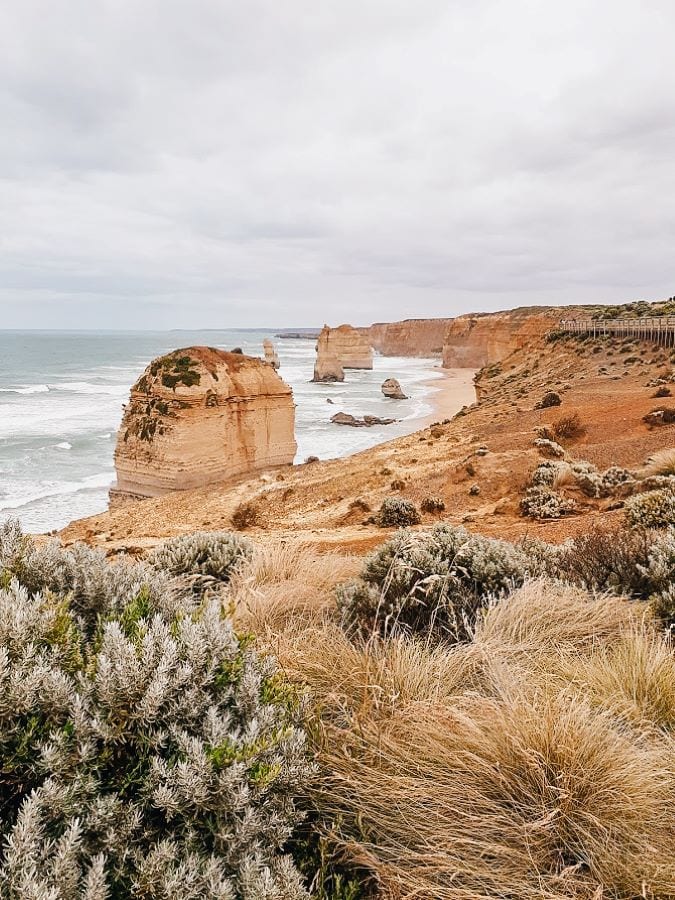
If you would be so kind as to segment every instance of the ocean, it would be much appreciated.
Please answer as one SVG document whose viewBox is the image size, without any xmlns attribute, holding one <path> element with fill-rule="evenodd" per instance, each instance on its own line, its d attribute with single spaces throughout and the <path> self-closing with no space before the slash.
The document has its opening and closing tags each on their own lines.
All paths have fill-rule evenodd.
<svg viewBox="0 0 675 900">
<path fill-rule="evenodd" d="M 0 331 L 0 523 L 11 516 L 19 519 L 27 532 L 43 532 L 63 527 L 72 520 L 106 510 L 108 489 L 114 480 L 113 452 L 123 404 L 128 398 L 130 386 L 153 358 L 176 348 L 203 344 L 228 349 L 240 346 L 246 354 L 262 356 L 263 337 L 273 338 L 281 360 L 280 374 L 293 389 L 296 406 L 297 462 L 312 454 L 324 459 L 344 456 L 415 430 L 420 418 L 430 414 L 429 398 L 435 388 L 427 382 L 442 377 L 437 360 L 375 356 L 373 371 L 347 370 L 344 384 L 320 385 L 311 383 L 315 356 L 313 340 L 274 339 L 274 330 L 121 332 Z M 356 428 L 331 424 L 330 417 L 340 410 L 358 415 L 369 414 L 400 419 L 394 425 Z M 398 378 L 410 400 L 387 401 L 379 391 L 383 380 L 391 376 Z"/>
</svg>

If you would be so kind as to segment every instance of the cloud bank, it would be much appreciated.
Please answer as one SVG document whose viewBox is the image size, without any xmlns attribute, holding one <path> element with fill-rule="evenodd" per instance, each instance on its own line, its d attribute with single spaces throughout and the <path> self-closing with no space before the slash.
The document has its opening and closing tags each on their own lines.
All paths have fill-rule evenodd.
<svg viewBox="0 0 675 900">
<path fill-rule="evenodd" d="M 674 294 L 675 94 L 672 55 L 675 9 L 672 2 L 500 0 L 316 0 L 190 0 L 23 0 L 0 8 L 0 327 L 216 327 L 357 323 L 545 303 L 617 301 Z"/>
</svg>

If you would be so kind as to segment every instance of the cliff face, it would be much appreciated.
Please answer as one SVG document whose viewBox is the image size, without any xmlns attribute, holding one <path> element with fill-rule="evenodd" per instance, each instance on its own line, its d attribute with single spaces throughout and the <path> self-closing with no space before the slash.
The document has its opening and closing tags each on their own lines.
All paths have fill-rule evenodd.
<svg viewBox="0 0 675 900">
<path fill-rule="evenodd" d="M 546 332 L 552 329 L 561 316 L 560 312 L 551 310 L 541 313 L 534 313 L 516 310 L 511 312 L 488 314 L 477 316 L 461 316 L 450 321 L 445 334 L 443 345 L 443 368 L 479 368 L 502 359 L 514 351 L 526 347 L 543 338 Z"/>
<path fill-rule="evenodd" d="M 440 356 L 442 352 L 444 335 L 449 325 L 453 320 L 449 318 L 440 318 L 436 319 L 412 319 L 391 323 L 375 323 L 365 330 L 369 341 L 376 350 L 384 356 L 414 356 L 423 357 Z"/>
<path fill-rule="evenodd" d="M 334 344 L 330 340 L 330 334 L 331 330 L 329 326 L 325 325 L 318 338 L 315 349 L 316 351 L 316 359 L 314 369 L 313 382 L 340 382 L 344 381 L 344 372 L 342 364 L 335 352 Z"/>
<path fill-rule="evenodd" d="M 344 324 L 334 328 L 324 325 L 317 346 L 318 350 L 321 346 L 326 355 L 333 355 L 337 358 L 344 369 L 373 369 L 373 351 L 367 335 L 351 325 Z"/>
<path fill-rule="evenodd" d="M 132 388 L 118 435 L 115 456 L 117 482 L 111 491 L 111 505 L 123 500 L 156 496 L 172 491 L 204 486 L 246 472 L 292 463 L 296 450 L 292 391 L 268 364 L 259 359 L 206 347 L 190 347 L 154 360 Z"/>
</svg>

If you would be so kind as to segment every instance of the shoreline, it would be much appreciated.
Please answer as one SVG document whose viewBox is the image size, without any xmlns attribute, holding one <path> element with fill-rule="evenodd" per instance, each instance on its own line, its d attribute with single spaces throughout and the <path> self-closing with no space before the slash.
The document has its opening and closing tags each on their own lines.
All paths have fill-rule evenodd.
<svg viewBox="0 0 675 900">
<path fill-rule="evenodd" d="M 465 368 L 445 369 L 439 366 L 438 371 L 442 374 L 441 378 L 428 379 L 425 384 L 434 390 L 426 399 L 432 407 L 431 413 L 419 419 L 419 426 L 418 430 L 422 430 L 437 422 L 452 418 L 464 406 L 472 405 L 476 400 L 476 396 L 473 379 L 477 370 Z"/>
</svg>

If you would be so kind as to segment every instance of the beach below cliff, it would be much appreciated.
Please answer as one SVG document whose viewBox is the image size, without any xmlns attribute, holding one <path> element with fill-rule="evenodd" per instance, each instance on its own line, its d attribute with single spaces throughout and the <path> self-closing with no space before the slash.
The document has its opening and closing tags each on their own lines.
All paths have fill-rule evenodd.
<svg viewBox="0 0 675 900">
<path fill-rule="evenodd" d="M 436 422 L 442 422 L 453 417 L 462 407 L 472 405 L 476 400 L 474 383 L 475 369 L 463 368 L 445 369 L 441 367 L 439 363 L 433 379 L 426 380 L 426 384 L 430 390 L 426 400 L 432 411 L 420 419 L 417 428 L 422 429 Z"/>
</svg>

